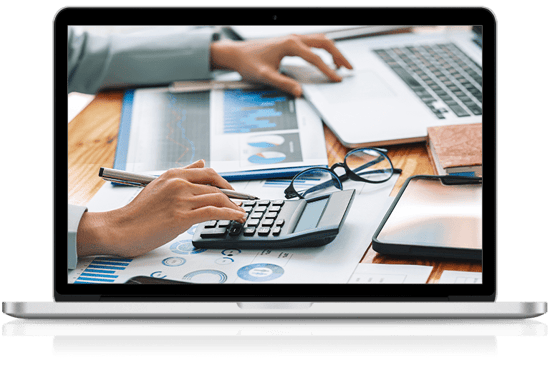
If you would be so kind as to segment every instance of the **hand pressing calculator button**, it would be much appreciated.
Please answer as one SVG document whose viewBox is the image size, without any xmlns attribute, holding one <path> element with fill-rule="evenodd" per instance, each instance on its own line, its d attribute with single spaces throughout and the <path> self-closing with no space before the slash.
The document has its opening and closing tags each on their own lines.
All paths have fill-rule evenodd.
<svg viewBox="0 0 550 365">
<path fill-rule="evenodd" d="M 244 226 L 235 222 L 230 222 L 227 227 L 222 227 L 228 222 L 222 221 L 212 221 L 199 224 L 194 234 L 192 242 L 195 247 L 209 249 L 250 249 L 314 247 L 328 244 L 335 238 L 344 225 L 345 219 L 353 202 L 355 190 L 345 190 L 313 198 L 296 200 L 287 200 L 257 201 L 251 213 Z M 252 208 L 251 202 L 244 202 L 243 206 Z"/>
</svg>

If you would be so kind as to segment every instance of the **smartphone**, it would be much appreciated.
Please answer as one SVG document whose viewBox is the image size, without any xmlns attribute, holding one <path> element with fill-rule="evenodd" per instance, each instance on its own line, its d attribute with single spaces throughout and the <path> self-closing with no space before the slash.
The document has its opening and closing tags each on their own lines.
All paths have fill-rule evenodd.
<svg viewBox="0 0 550 365">
<path fill-rule="evenodd" d="M 377 252 L 384 254 L 462 259 L 481 260 L 482 242 L 482 178 L 477 178 L 446 176 L 417 175 L 409 178 L 405 183 L 373 236 L 373 249 Z"/>
</svg>

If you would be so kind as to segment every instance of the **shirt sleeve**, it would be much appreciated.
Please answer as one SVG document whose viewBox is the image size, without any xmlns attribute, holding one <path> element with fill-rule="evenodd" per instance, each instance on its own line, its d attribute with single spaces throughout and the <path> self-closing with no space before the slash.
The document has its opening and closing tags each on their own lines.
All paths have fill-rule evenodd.
<svg viewBox="0 0 550 365">
<path fill-rule="evenodd" d="M 210 62 L 210 44 L 213 39 L 214 30 L 210 28 L 203 28 L 192 30 L 185 30 L 174 27 L 153 28 L 149 30 L 126 34 L 116 34 L 109 36 L 94 35 L 87 32 L 79 33 L 73 28 L 69 26 L 68 37 L 68 92 L 76 91 L 84 93 L 93 94 L 101 89 L 159 85 L 177 81 L 211 79 Z"/>
<path fill-rule="evenodd" d="M 77 232 L 78 227 L 83 214 L 87 211 L 87 207 L 80 206 L 68 205 L 68 269 L 75 269 L 77 264 L 78 257 L 77 256 L 77 250 L 76 246 Z"/>
</svg>

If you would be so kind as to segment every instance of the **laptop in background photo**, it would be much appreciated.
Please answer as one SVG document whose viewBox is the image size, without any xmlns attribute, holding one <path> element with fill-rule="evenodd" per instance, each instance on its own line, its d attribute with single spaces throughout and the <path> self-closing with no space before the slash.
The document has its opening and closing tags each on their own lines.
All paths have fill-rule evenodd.
<svg viewBox="0 0 550 365">
<path fill-rule="evenodd" d="M 336 45 L 354 66 L 353 71 L 342 70 L 343 82 L 336 85 L 327 84 L 327 77 L 304 61 L 295 58 L 284 64 L 284 71 L 302 82 L 305 97 L 309 100 L 344 146 L 350 148 L 398 144 L 425 141 L 427 127 L 473 123 L 480 123 L 482 119 L 482 26 L 459 27 L 449 26 L 443 31 L 436 28 L 417 29 L 417 33 L 383 35 L 375 37 L 364 37 L 336 41 Z M 358 123 L 368 125 L 370 128 L 356 129 Z"/>
</svg>

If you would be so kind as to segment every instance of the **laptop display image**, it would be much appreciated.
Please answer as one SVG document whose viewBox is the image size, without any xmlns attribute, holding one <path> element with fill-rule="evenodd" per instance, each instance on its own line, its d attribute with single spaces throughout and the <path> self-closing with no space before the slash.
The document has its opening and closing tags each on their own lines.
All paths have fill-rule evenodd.
<svg viewBox="0 0 550 365">
<path fill-rule="evenodd" d="M 482 267 L 491 268 L 481 260 L 483 250 L 494 251 L 493 243 L 483 247 L 481 219 L 482 198 L 488 203 L 492 193 L 482 195 L 481 179 L 454 184 L 417 177 L 405 183 L 413 175 L 438 175 L 427 165 L 425 170 L 403 172 L 403 162 L 392 159 L 400 147 L 393 150 L 383 143 L 371 148 L 347 148 L 324 159 L 326 136 L 335 146 L 343 146 L 335 134 L 321 123 L 327 118 L 319 109 L 322 104 L 308 97 L 308 84 L 304 83 L 304 98 L 296 98 L 272 87 L 234 88 L 230 85 L 241 77 L 226 73 L 214 75 L 215 80 L 227 80 L 227 89 L 184 92 L 139 85 L 124 89 L 120 124 L 112 127 L 118 128 L 118 142 L 111 165 L 97 167 L 93 183 L 100 186 L 103 182 L 98 175 L 101 167 L 155 176 L 170 168 L 186 166 L 201 157 L 224 177 L 225 156 L 234 153 L 241 162 L 233 167 L 234 176 L 244 169 L 257 173 L 248 180 L 227 178 L 235 191 L 254 195 L 258 200 L 241 200 L 248 219 L 244 223 L 221 219 L 196 224 L 162 246 L 136 257 L 105 255 L 79 257 L 74 270 L 70 270 L 63 287 L 82 293 L 92 293 L 94 288 L 120 293 L 120 285 L 135 277 L 149 277 L 148 282 L 178 281 L 195 284 L 219 284 L 220 290 L 246 294 L 250 283 L 269 294 L 275 285 L 287 288 L 303 285 L 314 292 L 322 283 L 343 291 L 347 284 L 386 283 L 405 286 L 438 283 L 438 288 L 420 290 L 446 290 L 452 283 L 477 284 L 456 286 L 452 289 L 470 295 L 483 289 L 483 275 L 494 276 L 494 268 L 483 274 Z M 353 79 L 357 85 L 365 85 L 361 64 L 375 57 L 385 73 L 394 73 L 394 78 L 384 82 L 398 85 L 416 105 L 431 113 L 442 127 L 449 118 L 454 126 L 460 123 L 458 110 L 469 110 L 468 115 L 481 118 L 482 89 L 481 70 L 480 26 L 436 28 L 419 25 L 414 33 L 405 25 L 391 28 L 388 34 L 371 36 L 365 26 L 363 36 L 333 40 L 344 56 L 353 61 L 351 70 L 341 66 L 342 82 L 331 82 L 325 75 L 321 87 L 340 89 Z M 60 30 L 93 40 L 94 32 L 108 32 L 120 42 L 134 34 L 144 35 L 179 32 L 220 34 L 223 42 L 246 42 L 239 34 L 245 27 L 149 27 L 135 30 L 133 34 L 120 25 L 90 27 L 67 27 Z M 434 231 L 432 224 L 443 227 L 446 219 L 459 229 L 446 235 L 460 237 L 460 232 L 468 231 L 468 238 L 454 242 L 434 237 L 406 237 L 396 241 L 386 234 L 403 210 L 421 234 Z M 138 196 L 143 187 L 125 187 L 115 183 L 105 183 L 87 204 L 88 212 L 105 211 L 122 207 Z M 344 168 L 336 169 L 334 175 L 320 169 L 306 172 L 312 166 L 328 168 L 344 161 L 361 178 L 356 181 L 349 179 L 337 184 L 333 175 L 343 176 Z M 200 104 L 205 112 L 202 121 L 206 126 L 193 133 L 188 121 Z M 430 261 L 434 258 L 453 259 L 468 270 L 462 275 L 450 265 L 436 268 Z M 414 203 L 408 202 L 422 194 L 413 190 L 430 183 L 439 186 L 444 192 L 426 188 L 425 197 Z M 364 61 L 359 58 L 357 49 L 366 48 L 374 38 L 378 45 Z M 372 130 L 380 122 L 356 121 L 355 130 Z M 262 179 L 262 171 L 285 171 L 286 176 L 275 179 Z M 485 189 L 494 178 L 490 163 L 486 163 L 483 184 Z M 491 153 L 469 151 L 490 162 Z M 424 218 L 406 212 L 422 210 L 421 205 L 426 205 Z M 450 197 L 441 210 L 434 207 L 444 203 L 437 200 L 446 194 Z M 289 189 L 304 195 L 285 199 Z M 387 255 L 395 249 L 403 249 L 405 256 Z M 311 47 L 315 52 L 331 56 L 325 49 Z M 467 210 L 466 218 L 448 213 Z M 372 238 L 380 227 L 380 235 L 372 246 Z M 217 139 L 211 147 L 203 134 L 210 134 L 210 143 Z M 349 87 L 350 95 L 362 94 Z M 151 161 L 151 155 L 165 162 Z M 406 254 L 419 248 L 420 254 Z M 194 284 L 189 290 L 203 290 Z M 384 290 L 382 285 L 368 291 Z M 293 68 L 283 63 L 285 72 Z M 121 290 L 137 290 L 129 285 Z M 245 145 L 235 151 L 234 144 Z M 428 126 L 423 126 L 425 140 Z M 338 207 L 334 203 L 347 200 Z M 494 52 L 490 45 L 485 52 Z"/>
<path fill-rule="evenodd" d="M 546 313 L 546 303 L 496 303 L 496 78 L 496 29 L 493 14 L 483 9 L 443 9 L 407 9 L 418 15 L 416 24 L 389 22 L 392 9 L 378 9 L 361 25 L 330 22 L 327 14 L 345 9 L 318 9 L 320 24 L 306 24 L 302 8 L 278 17 L 272 9 L 226 9 L 234 25 L 205 25 L 206 9 L 193 9 L 194 17 L 187 25 L 175 20 L 180 9 L 131 9 L 143 23 L 124 23 L 120 9 L 109 9 L 93 24 L 87 19 L 101 9 L 63 9 L 55 19 L 55 244 L 54 307 L 10 304 L 3 310 L 20 317 L 160 317 L 266 315 L 312 316 L 526 318 Z M 66 126 L 68 95 L 73 92 L 95 95 L 92 102 Z M 437 13 L 438 25 L 429 21 Z"/>
</svg>

